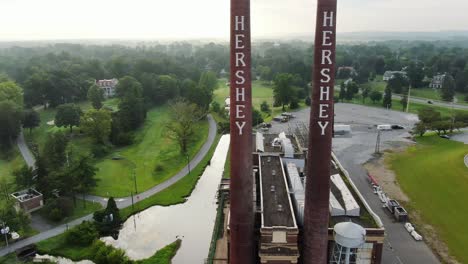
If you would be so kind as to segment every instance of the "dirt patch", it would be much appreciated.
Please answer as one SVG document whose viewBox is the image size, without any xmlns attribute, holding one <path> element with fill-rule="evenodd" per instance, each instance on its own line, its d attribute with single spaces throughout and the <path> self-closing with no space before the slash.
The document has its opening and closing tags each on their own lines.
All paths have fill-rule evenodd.
<svg viewBox="0 0 468 264">
<path fill-rule="evenodd" d="M 403 192 L 398 183 L 395 174 L 385 163 L 384 155 L 388 155 L 388 151 L 381 156 L 376 156 L 363 165 L 366 170 L 367 170 L 370 175 L 372 175 L 388 196 L 399 201 L 404 202 L 409 202 L 410 200 L 408 196 Z M 403 145 L 399 145 L 392 149 L 391 152 L 401 152 L 405 150 L 408 144 Z"/>
<path fill-rule="evenodd" d="M 383 190 L 389 197 L 398 201 L 408 210 L 409 217 L 416 228 L 417 232 L 422 234 L 426 243 L 430 246 L 432 250 L 439 258 L 443 263 L 456 264 L 462 264 L 449 254 L 448 248 L 444 241 L 441 241 L 435 228 L 430 225 L 425 223 L 417 209 L 413 207 L 410 199 L 402 190 L 398 182 L 395 174 L 385 162 L 385 158 L 391 153 L 397 153 L 405 151 L 407 147 L 412 144 L 405 144 L 403 145 L 394 146 L 391 150 L 386 151 L 383 155 L 376 156 L 363 165 L 367 170 L 376 180 L 382 188 Z"/>
</svg>

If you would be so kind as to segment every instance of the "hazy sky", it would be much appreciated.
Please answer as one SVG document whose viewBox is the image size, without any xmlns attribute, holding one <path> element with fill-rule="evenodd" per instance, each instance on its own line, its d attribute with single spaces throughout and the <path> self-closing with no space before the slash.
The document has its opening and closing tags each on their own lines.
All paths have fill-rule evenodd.
<svg viewBox="0 0 468 264">
<path fill-rule="evenodd" d="M 170 38 L 217 38 L 228 39 L 229 27 L 229 0 L 23 0 L 0 0 L 0 40 L 25 39 L 111 38 L 143 38 L 147 39 Z M 338 0 L 338 32 L 371 31 L 428 31 L 451 30 L 468 30 L 468 0 Z M 316 0 L 251 0 L 252 33 L 254 37 L 309 33 L 314 30 Z"/>
</svg>

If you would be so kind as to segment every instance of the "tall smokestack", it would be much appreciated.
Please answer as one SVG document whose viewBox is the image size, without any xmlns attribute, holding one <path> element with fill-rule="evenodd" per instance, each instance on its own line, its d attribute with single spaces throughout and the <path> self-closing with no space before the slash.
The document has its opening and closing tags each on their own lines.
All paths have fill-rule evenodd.
<svg viewBox="0 0 468 264">
<path fill-rule="evenodd" d="M 309 137 L 306 190 L 304 216 L 303 257 L 303 264 L 323 264 L 327 263 L 328 228 L 329 218 L 330 165 L 331 161 L 331 145 L 334 113 L 333 94 L 335 74 L 336 9 L 337 0 L 318 0 L 316 23 L 316 31 L 314 55 L 314 63 L 311 112 L 310 116 Z"/>
<path fill-rule="evenodd" d="M 251 90 L 251 49 L 250 26 L 250 0 L 231 0 L 230 71 L 230 124 L 231 142 L 230 149 L 231 153 L 230 158 L 231 162 L 230 173 L 231 177 L 230 184 L 230 263 L 235 264 L 248 264 L 253 263 L 254 250 L 253 228 L 254 230 L 252 158 L 252 113 Z"/>
</svg>

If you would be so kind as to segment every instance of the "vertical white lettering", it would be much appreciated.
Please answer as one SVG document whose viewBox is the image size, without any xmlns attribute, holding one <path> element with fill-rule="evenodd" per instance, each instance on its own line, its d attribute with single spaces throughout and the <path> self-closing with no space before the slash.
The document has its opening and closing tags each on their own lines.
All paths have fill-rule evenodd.
<svg viewBox="0 0 468 264">
<path fill-rule="evenodd" d="M 239 135 L 242 135 L 243 133 L 243 128 L 246 124 L 246 122 L 241 122 L 237 121 L 235 122 L 237 126 L 239 129 Z"/>
<path fill-rule="evenodd" d="M 241 47 L 241 45 L 243 41 L 244 40 L 240 38 L 244 38 L 246 36 L 243 34 L 236 34 L 235 37 L 235 48 L 237 49 L 241 49 L 245 47 L 243 44 Z"/>
<path fill-rule="evenodd" d="M 236 84 L 244 84 L 245 82 L 245 78 L 241 75 L 245 73 L 244 72 L 243 70 L 237 70 L 235 74 L 237 78 L 242 79 L 240 80 L 236 80 Z"/>
<path fill-rule="evenodd" d="M 322 69 L 321 72 L 320 72 L 323 77 L 325 77 L 325 79 L 321 79 L 320 82 L 325 83 L 329 82 L 331 80 L 330 73 L 330 69 L 326 68 L 324 69 Z"/>
<path fill-rule="evenodd" d="M 322 41 L 322 45 L 325 46 L 331 46 L 332 44 L 331 40 L 331 36 L 330 35 L 334 33 L 331 31 L 323 31 Z"/>
<path fill-rule="evenodd" d="M 327 127 L 329 123 L 329 121 L 323 122 L 324 121 L 319 121 L 318 124 L 320 126 L 321 130 L 321 134 L 322 136 L 325 135 L 325 130 Z"/>
<path fill-rule="evenodd" d="M 329 100 L 329 96 L 330 88 L 329 86 L 320 86 L 320 100 Z"/>
<path fill-rule="evenodd" d="M 239 30 L 244 31 L 244 18 L 246 17 L 242 16 L 235 16 L 235 29 L 236 31 L 240 29 L 238 27 L 240 24 L 241 28 L 241 29 Z M 241 20 L 238 19 L 240 18 Z"/>
<path fill-rule="evenodd" d="M 332 51 L 330 50 L 322 50 L 322 59 L 321 63 L 322 65 L 326 64 L 325 62 L 326 59 L 328 62 L 327 64 L 332 64 L 332 61 L 330 57 L 332 55 Z"/>
<path fill-rule="evenodd" d="M 245 118 L 245 114 L 243 114 L 244 109 L 243 111 L 244 108 L 245 110 L 245 105 L 236 105 L 236 118 Z"/>
<path fill-rule="evenodd" d="M 330 12 L 330 14 L 328 15 L 329 12 L 327 11 L 325 11 L 324 14 L 323 22 L 323 26 L 325 27 L 327 26 L 332 27 L 333 25 L 334 12 Z"/>
<path fill-rule="evenodd" d="M 325 108 L 327 108 L 330 106 L 327 104 L 320 104 L 319 107 L 319 118 L 328 118 L 328 114 L 325 115 L 324 113 L 328 110 Z"/>
<path fill-rule="evenodd" d="M 235 52 L 236 60 L 236 67 L 239 67 L 239 62 L 241 62 L 242 66 L 244 66 L 245 68 L 246 65 L 244 61 L 245 55 L 244 53 L 238 52 L 236 54 Z"/>
<path fill-rule="evenodd" d="M 239 101 L 244 102 L 245 100 L 245 88 L 236 88 L 236 101 Z"/>
</svg>

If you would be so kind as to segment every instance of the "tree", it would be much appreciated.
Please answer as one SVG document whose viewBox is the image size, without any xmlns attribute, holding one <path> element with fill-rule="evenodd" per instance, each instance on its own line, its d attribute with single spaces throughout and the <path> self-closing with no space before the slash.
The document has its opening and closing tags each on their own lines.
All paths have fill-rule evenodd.
<svg viewBox="0 0 468 264">
<path fill-rule="evenodd" d="M 261 112 L 254 108 L 252 110 L 252 120 L 253 126 L 255 126 L 264 122 L 263 118 L 261 114 Z"/>
<path fill-rule="evenodd" d="M 395 73 L 393 77 L 393 78 L 390 79 L 387 84 L 387 88 L 391 89 L 394 92 L 398 94 L 400 94 L 405 90 L 408 88 L 408 81 L 404 75 L 397 73 Z"/>
<path fill-rule="evenodd" d="M 68 126 L 70 129 L 70 134 L 72 131 L 72 127 L 75 126 L 79 126 L 80 122 L 80 117 L 82 112 L 80 107 L 75 105 L 76 104 L 64 104 L 57 107 L 57 111 L 55 117 L 55 125 L 59 127 L 64 127 Z"/>
<path fill-rule="evenodd" d="M 375 103 L 380 101 L 381 99 L 382 101 L 382 93 L 378 91 L 373 90 L 373 91 L 370 92 L 370 96 L 369 96 L 373 103 L 375 104 Z"/>
<path fill-rule="evenodd" d="M 216 101 L 215 101 L 211 104 L 213 112 L 218 113 L 220 112 L 221 108 L 220 104 Z"/>
<path fill-rule="evenodd" d="M 118 208 L 113 197 L 110 197 L 104 210 L 96 211 L 93 216 L 94 221 L 95 220 L 98 230 L 101 235 L 110 235 L 117 236 L 118 232 L 121 222 L 120 213 Z"/>
<path fill-rule="evenodd" d="M 359 91 L 359 87 L 356 82 L 349 82 L 346 86 L 345 84 L 346 90 L 346 94 L 345 96 L 346 100 L 351 101 L 354 97 Z"/>
<path fill-rule="evenodd" d="M 205 86 L 206 88 L 207 89 L 212 92 L 216 89 L 218 88 L 218 80 L 215 73 L 210 71 L 206 71 L 208 72 L 203 72 L 200 78 L 199 82 L 199 86 Z"/>
<path fill-rule="evenodd" d="M 363 103 L 365 103 L 365 99 L 370 96 L 371 89 L 369 88 L 371 87 L 367 87 L 366 85 L 366 87 L 362 89 L 362 95 Z"/>
<path fill-rule="evenodd" d="M 18 189 L 19 188 L 23 189 L 30 188 L 34 183 L 33 176 L 34 176 L 32 168 L 26 165 L 25 165 L 19 169 L 14 171 L 13 174 L 15 177 L 15 183 Z"/>
<path fill-rule="evenodd" d="M 8 100 L 0 101 L 0 145 L 4 147 L 9 147 L 17 137 L 21 129 L 21 110 L 19 106 L 12 101 Z"/>
<path fill-rule="evenodd" d="M 183 99 L 178 99 L 169 103 L 170 107 L 170 118 L 165 127 L 169 130 L 169 134 L 171 138 L 175 139 L 178 143 L 180 147 L 181 154 L 187 154 L 188 145 L 192 139 L 196 123 L 203 117 L 203 113 L 194 103 L 190 103 Z"/>
<path fill-rule="evenodd" d="M 64 165 L 67 160 L 67 155 L 66 151 L 67 147 L 69 141 L 66 135 L 62 132 L 59 131 L 54 133 L 49 133 L 46 139 L 41 156 L 44 157 L 45 166 L 48 171 L 53 171 L 59 169 Z"/>
<path fill-rule="evenodd" d="M 134 78 L 130 76 L 125 76 L 119 80 L 116 90 L 117 96 L 121 99 L 119 105 L 119 110 L 116 116 L 120 125 L 120 127 L 124 132 L 128 132 L 133 130 L 139 127 L 144 121 L 146 117 L 146 108 L 144 104 L 144 100 L 142 96 L 142 85 Z"/>
<path fill-rule="evenodd" d="M 384 92 L 383 102 L 383 106 L 387 108 L 391 108 L 392 106 L 392 90 L 388 87 L 387 87 Z"/>
<path fill-rule="evenodd" d="M 32 109 L 31 109 L 23 112 L 23 122 L 22 120 L 23 126 L 24 128 L 28 128 L 31 134 L 32 129 L 39 126 L 40 124 L 40 117 L 39 113 Z"/>
<path fill-rule="evenodd" d="M 423 69 L 423 65 L 416 63 L 412 62 L 408 67 L 407 72 L 409 80 L 411 87 L 416 88 L 424 87 L 423 86 L 423 80 L 425 76 L 424 70 Z"/>
<path fill-rule="evenodd" d="M 81 117 L 80 124 L 81 129 L 87 134 L 93 138 L 95 142 L 99 144 L 103 144 L 108 138 L 111 131 L 111 114 L 108 110 L 102 109 L 98 110 L 90 109 Z"/>
<path fill-rule="evenodd" d="M 261 65 L 257 67 L 257 69 L 261 79 L 265 81 L 271 81 L 273 77 L 273 74 L 271 68 L 267 66 L 263 66 Z"/>
<path fill-rule="evenodd" d="M 93 241 L 99 237 L 99 234 L 94 224 L 90 221 L 83 221 L 82 223 L 76 226 L 65 232 L 65 239 L 66 243 L 72 246 L 76 246 L 77 245 L 82 246 L 86 246 L 91 245 Z"/>
<path fill-rule="evenodd" d="M 414 132 L 418 134 L 422 137 L 427 130 L 426 128 L 426 124 L 420 121 L 421 122 L 416 123 L 416 124 L 414 128 Z"/>
<path fill-rule="evenodd" d="M 442 100 L 450 102 L 454 100 L 453 99 L 455 94 L 455 82 L 452 76 L 451 76 L 447 74 L 444 78 L 442 84 L 442 86 L 440 90 Z"/>
<path fill-rule="evenodd" d="M 102 103 L 104 100 L 104 92 L 100 87 L 95 84 L 94 84 L 90 86 L 87 93 L 87 97 L 90 102 L 95 109 L 101 109 L 102 107 Z"/>
<path fill-rule="evenodd" d="M 346 100 L 346 87 L 343 81 L 340 85 L 340 89 L 339 98 L 342 102 L 345 98 Z"/>
<path fill-rule="evenodd" d="M 428 126 L 431 126 L 431 124 L 437 121 L 440 121 L 441 119 L 441 113 L 437 111 L 436 112 L 433 108 L 427 107 L 426 107 L 419 110 L 418 111 L 418 117 L 420 121 Z"/>
<path fill-rule="evenodd" d="M 3 101 L 8 100 L 12 102 L 13 102 L 20 107 L 24 106 L 23 105 L 23 92 L 22 88 L 18 86 L 15 82 L 11 81 L 3 81 L 5 82 L 0 82 L 0 101 Z"/>
<path fill-rule="evenodd" d="M 312 105 L 311 104 L 311 97 L 307 96 L 309 97 L 306 97 L 305 101 L 305 105 L 308 106 Z M 339 101 L 340 100 L 335 100 L 335 102 Z"/>
<path fill-rule="evenodd" d="M 402 106 L 402 109 L 404 112 L 407 106 L 408 101 L 408 97 L 405 93 L 401 98 L 400 102 Z"/>
<path fill-rule="evenodd" d="M 70 188 L 66 189 L 71 192 L 75 204 L 76 206 L 76 194 L 80 193 L 84 195 L 96 186 L 96 180 L 94 177 L 96 174 L 97 168 L 93 164 L 91 157 L 87 156 L 81 156 L 72 162 L 70 166 L 65 170 L 65 178 Z M 84 207 L 85 205 L 85 200 L 83 196 Z"/>
<path fill-rule="evenodd" d="M 285 105 L 289 104 L 294 97 L 295 96 L 294 91 L 291 84 L 293 77 L 291 74 L 286 73 L 283 73 L 276 75 L 274 82 L 274 87 L 273 89 L 275 104 L 280 105 L 282 105 L 282 109 L 284 112 L 285 108 Z"/>
<path fill-rule="evenodd" d="M 260 106 L 260 110 L 265 113 L 270 113 L 271 110 L 270 109 L 269 105 L 267 101 L 263 101 Z"/>
</svg>

